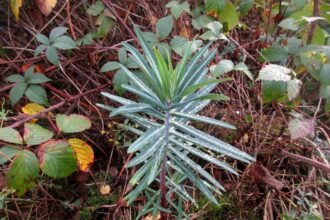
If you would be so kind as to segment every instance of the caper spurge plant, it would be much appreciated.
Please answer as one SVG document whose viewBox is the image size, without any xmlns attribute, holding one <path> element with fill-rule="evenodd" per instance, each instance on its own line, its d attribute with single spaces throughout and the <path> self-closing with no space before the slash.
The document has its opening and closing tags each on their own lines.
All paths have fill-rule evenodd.
<svg viewBox="0 0 330 220">
<path fill-rule="evenodd" d="M 122 115 L 134 123 L 139 125 L 138 129 L 134 127 L 127 128 L 140 136 L 128 148 L 128 153 L 135 153 L 135 157 L 128 162 L 128 167 L 142 165 L 129 182 L 136 187 L 125 198 L 130 205 L 142 191 L 147 198 L 147 202 L 138 217 L 150 212 L 156 215 L 159 211 L 163 214 L 176 210 L 178 215 L 187 217 L 182 210 L 182 201 L 197 203 L 188 192 L 187 180 L 191 181 L 211 202 L 218 203 L 213 193 L 219 193 L 225 189 L 200 165 L 190 158 L 193 156 L 198 157 L 204 160 L 232 173 L 237 174 L 233 167 L 219 159 L 219 155 L 228 156 L 247 163 L 255 159 L 251 156 L 216 138 L 189 125 L 188 121 L 199 121 L 235 130 L 235 127 L 224 122 L 196 114 L 201 110 L 212 100 L 224 100 L 229 98 L 223 95 L 209 93 L 215 88 L 219 81 L 208 77 L 208 65 L 215 55 L 215 50 L 208 51 L 210 44 L 206 45 L 190 59 L 188 55 L 190 48 L 186 48 L 186 52 L 179 63 L 173 68 L 170 57 L 165 60 L 157 50 L 150 48 L 139 29 L 135 26 L 135 32 L 144 51 L 144 56 L 135 48 L 126 43 L 122 44 L 139 65 L 145 76 L 139 77 L 124 66 L 120 65 L 121 69 L 125 72 L 131 83 L 127 85 L 122 85 L 123 88 L 139 97 L 139 102 L 130 100 L 104 92 L 102 94 L 113 101 L 120 103 L 122 107 L 116 108 L 101 104 L 99 106 L 111 111 L 110 116 Z M 155 186 L 152 182 L 159 182 L 159 187 Z"/>
</svg>

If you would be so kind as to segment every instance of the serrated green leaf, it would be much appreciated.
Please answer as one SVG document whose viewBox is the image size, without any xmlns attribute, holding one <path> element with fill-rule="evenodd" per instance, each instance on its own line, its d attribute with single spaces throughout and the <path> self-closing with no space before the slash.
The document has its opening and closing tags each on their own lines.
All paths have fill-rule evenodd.
<svg viewBox="0 0 330 220">
<path fill-rule="evenodd" d="M 56 41 L 56 40 L 67 32 L 68 28 L 64 27 L 57 27 L 53 29 L 52 29 L 49 36 L 49 40 L 52 42 Z"/>
<path fill-rule="evenodd" d="M 51 81 L 51 79 L 50 79 L 43 74 L 41 73 L 33 73 L 29 79 L 28 78 L 27 83 L 34 84 L 39 84 Z"/>
<path fill-rule="evenodd" d="M 286 97 L 287 89 L 287 83 L 282 81 L 264 81 L 262 84 L 262 93 L 263 103 L 267 103 L 273 101 L 278 101 L 282 100 Z"/>
<path fill-rule="evenodd" d="M 81 115 L 75 114 L 67 115 L 69 116 L 62 114 L 57 114 L 56 119 L 56 124 L 60 130 L 61 131 L 65 133 L 72 133 L 85 131 L 91 127 L 91 121 L 86 117 Z"/>
<path fill-rule="evenodd" d="M 212 76 L 217 77 L 229 72 L 233 70 L 234 68 L 234 63 L 230 60 L 222 60 L 215 66 L 211 66 L 210 70 L 212 74 Z"/>
<path fill-rule="evenodd" d="M 272 46 L 274 47 L 266 48 L 261 50 L 262 59 L 266 61 L 273 62 L 283 62 L 287 60 L 289 55 L 288 53 L 288 49 L 284 47 L 278 47 Z"/>
<path fill-rule="evenodd" d="M 249 79 L 253 81 L 254 80 L 253 77 L 252 73 L 250 71 L 247 65 L 241 62 L 242 63 L 238 63 L 234 68 L 236 71 L 240 71 L 244 73 Z"/>
<path fill-rule="evenodd" d="M 101 1 L 96 1 L 94 5 L 93 3 L 87 10 L 87 14 L 94 16 L 98 16 L 99 15 L 104 11 L 105 7 Z"/>
<path fill-rule="evenodd" d="M 35 57 L 39 56 L 43 51 L 47 49 L 48 46 L 43 44 L 41 45 L 40 45 L 35 49 L 34 54 Z"/>
<path fill-rule="evenodd" d="M 172 15 L 176 18 L 174 19 L 178 19 L 184 11 L 187 11 L 185 12 L 190 13 L 190 9 L 189 4 L 187 1 L 184 1 L 184 2 L 180 4 L 179 1 L 174 0 L 174 1 L 169 2 L 166 6 L 166 8 L 170 8 Z"/>
<path fill-rule="evenodd" d="M 25 92 L 26 97 L 32 102 L 37 103 L 42 105 L 46 105 L 48 102 L 47 98 L 47 94 L 45 90 L 45 89 L 40 86 L 36 85 L 29 85 Z"/>
<path fill-rule="evenodd" d="M 47 60 L 56 66 L 60 65 L 59 64 L 59 58 L 58 53 L 55 47 L 53 46 L 48 46 L 46 50 L 46 56 Z"/>
<path fill-rule="evenodd" d="M 321 69 L 320 72 L 320 82 L 322 86 L 326 86 L 330 85 L 330 64 L 324 64 Z"/>
<path fill-rule="evenodd" d="M 14 83 L 21 83 L 25 82 L 25 78 L 21 75 L 17 74 L 12 74 L 14 75 L 11 75 L 5 78 L 6 80 L 6 81 Z"/>
<path fill-rule="evenodd" d="M 4 164 L 13 158 L 18 152 L 22 150 L 17 147 L 6 146 L 2 146 L 4 147 L 0 148 L 0 165 Z"/>
<path fill-rule="evenodd" d="M 260 70 L 258 78 L 256 80 L 276 81 L 281 81 L 286 82 L 290 80 L 291 80 L 291 76 L 289 74 L 291 71 L 291 69 L 287 68 L 286 67 L 274 64 L 269 64 L 265 66 Z"/>
<path fill-rule="evenodd" d="M 11 89 L 9 93 L 9 97 L 12 105 L 13 106 L 22 98 L 27 88 L 28 84 L 23 82 L 24 83 L 15 83 L 17 84 L 13 87 Z"/>
<path fill-rule="evenodd" d="M 108 62 L 106 63 L 102 66 L 100 71 L 102 72 L 106 72 L 116 70 L 120 68 L 119 64 L 120 63 L 116 62 L 112 61 L 114 62 Z"/>
<path fill-rule="evenodd" d="M 125 89 L 121 86 L 129 83 L 129 77 L 127 77 L 127 76 L 123 70 L 118 70 L 115 75 L 113 79 L 113 85 L 115 89 L 115 90 L 119 95 L 123 95 L 125 93 Z"/>
<path fill-rule="evenodd" d="M 25 192 L 33 187 L 39 175 L 39 171 L 38 160 L 36 156 L 31 151 L 27 150 L 23 150 L 23 151 L 18 152 L 6 175 L 6 181 L 8 186 L 15 189 L 18 196 L 22 196 Z"/>
<path fill-rule="evenodd" d="M 23 134 L 24 141 L 27 145 L 31 146 L 32 145 L 38 145 L 47 141 L 53 137 L 53 132 L 50 131 L 44 128 L 37 124 L 27 123 L 25 123 L 24 128 L 24 136 Z"/>
<path fill-rule="evenodd" d="M 283 20 L 277 25 L 280 27 L 286 30 L 297 31 L 299 28 L 299 24 L 298 26 L 297 21 L 293 18 L 287 18 Z"/>
<path fill-rule="evenodd" d="M 239 6 L 239 10 L 244 17 L 245 14 L 246 16 L 248 12 L 252 9 L 254 4 L 254 0 L 244 0 L 242 1 L 241 1 Z"/>
<path fill-rule="evenodd" d="M 10 143 L 18 144 L 22 144 L 23 142 L 23 140 L 19 132 L 12 128 L 6 127 L 2 127 L 4 128 L 0 128 L 0 140 Z"/>
<path fill-rule="evenodd" d="M 77 160 L 73 149 L 70 147 L 68 142 L 61 140 L 55 141 L 54 139 L 43 144 L 39 147 L 38 152 L 39 164 L 42 171 L 46 174 L 51 177 L 58 178 L 62 178 L 68 176 L 76 171 L 77 165 Z"/>
<path fill-rule="evenodd" d="M 37 41 L 43 44 L 48 45 L 50 44 L 50 42 L 48 38 L 49 37 L 44 36 L 46 35 L 41 34 L 37 34 L 36 37 Z"/>
<path fill-rule="evenodd" d="M 157 21 L 156 26 L 156 32 L 159 37 L 160 38 L 164 39 L 168 37 L 171 32 L 173 28 L 173 17 L 171 15 L 162 18 Z"/>
<path fill-rule="evenodd" d="M 72 49 L 77 48 L 76 44 L 70 37 L 66 36 L 61 36 L 57 38 L 56 39 L 52 45 L 53 46 L 58 49 L 67 50 L 68 50 Z"/>
</svg>

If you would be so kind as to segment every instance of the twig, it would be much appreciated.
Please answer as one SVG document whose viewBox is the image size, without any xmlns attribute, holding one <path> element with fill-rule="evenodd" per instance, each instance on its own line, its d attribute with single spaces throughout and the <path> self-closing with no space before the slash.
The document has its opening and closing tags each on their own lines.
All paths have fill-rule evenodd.
<svg viewBox="0 0 330 220">
<path fill-rule="evenodd" d="M 282 155 L 287 157 L 291 159 L 297 160 L 306 164 L 310 165 L 314 167 L 322 170 L 326 172 L 330 173 L 330 166 L 327 165 L 318 161 L 305 157 L 300 155 L 294 154 L 284 150 L 281 151 Z"/>
<path fill-rule="evenodd" d="M 104 84 L 94 89 L 79 94 L 68 99 L 66 99 L 48 108 L 43 111 L 38 113 L 24 118 L 16 122 L 9 126 L 9 127 L 14 128 L 19 126 L 30 120 L 41 117 L 41 116 L 62 106 L 67 102 L 71 102 L 84 96 L 102 89 L 109 85 L 109 83 L 105 84 Z"/>
<path fill-rule="evenodd" d="M 115 16 L 119 21 L 125 28 L 135 41 L 138 42 L 138 40 L 135 35 L 131 29 L 132 28 L 129 28 L 124 20 L 119 16 L 115 10 L 114 11 L 110 5 L 110 1 L 104 0 L 103 1 L 103 2 L 107 7 Z"/>
</svg>

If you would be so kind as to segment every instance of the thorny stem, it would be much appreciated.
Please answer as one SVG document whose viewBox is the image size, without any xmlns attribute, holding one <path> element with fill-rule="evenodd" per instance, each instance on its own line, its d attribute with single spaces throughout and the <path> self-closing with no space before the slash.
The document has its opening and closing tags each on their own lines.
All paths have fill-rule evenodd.
<svg viewBox="0 0 330 220">
<path fill-rule="evenodd" d="M 166 199 L 166 172 L 167 166 L 166 168 L 167 160 L 167 155 L 166 153 L 169 142 L 170 121 L 170 120 L 170 106 L 166 112 L 165 123 L 165 130 L 166 144 L 163 151 L 163 160 L 161 165 L 160 182 L 161 203 L 161 207 L 164 208 L 168 207 L 167 206 Z M 167 219 L 167 213 L 166 213 L 162 211 L 160 212 L 161 218 L 161 220 L 163 220 Z"/>
</svg>

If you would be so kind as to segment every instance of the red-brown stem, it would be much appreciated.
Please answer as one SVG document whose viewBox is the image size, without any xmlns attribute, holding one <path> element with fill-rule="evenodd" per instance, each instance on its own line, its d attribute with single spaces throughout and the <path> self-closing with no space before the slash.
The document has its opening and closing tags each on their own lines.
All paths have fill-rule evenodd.
<svg viewBox="0 0 330 220">
<path fill-rule="evenodd" d="M 326 164 L 320 162 L 303 156 L 291 153 L 287 151 L 283 150 L 282 151 L 282 155 L 283 155 L 287 157 L 301 162 L 312 166 L 316 168 L 320 169 L 328 173 L 330 173 L 330 166 Z"/>
<path fill-rule="evenodd" d="M 64 100 L 52 106 L 51 106 L 43 111 L 38 113 L 24 118 L 16 122 L 9 126 L 9 127 L 14 128 L 19 126 L 25 123 L 26 122 L 36 118 L 38 118 L 47 113 L 61 107 L 62 106 L 67 102 L 70 102 L 80 98 L 84 96 L 102 89 L 109 85 L 109 83 L 96 87 L 95 89 L 89 90 L 85 92 L 71 97 L 72 98 L 66 99 Z"/>
<path fill-rule="evenodd" d="M 314 36 L 314 32 L 316 27 L 316 22 L 318 21 L 313 21 L 311 25 L 310 29 L 308 33 L 307 40 L 307 44 L 310 44 L 312 41 Z M 319 0 L 314 0 L 313 3 L 313 17 L 315 17 L 319 16 Z"/>
</svg>

